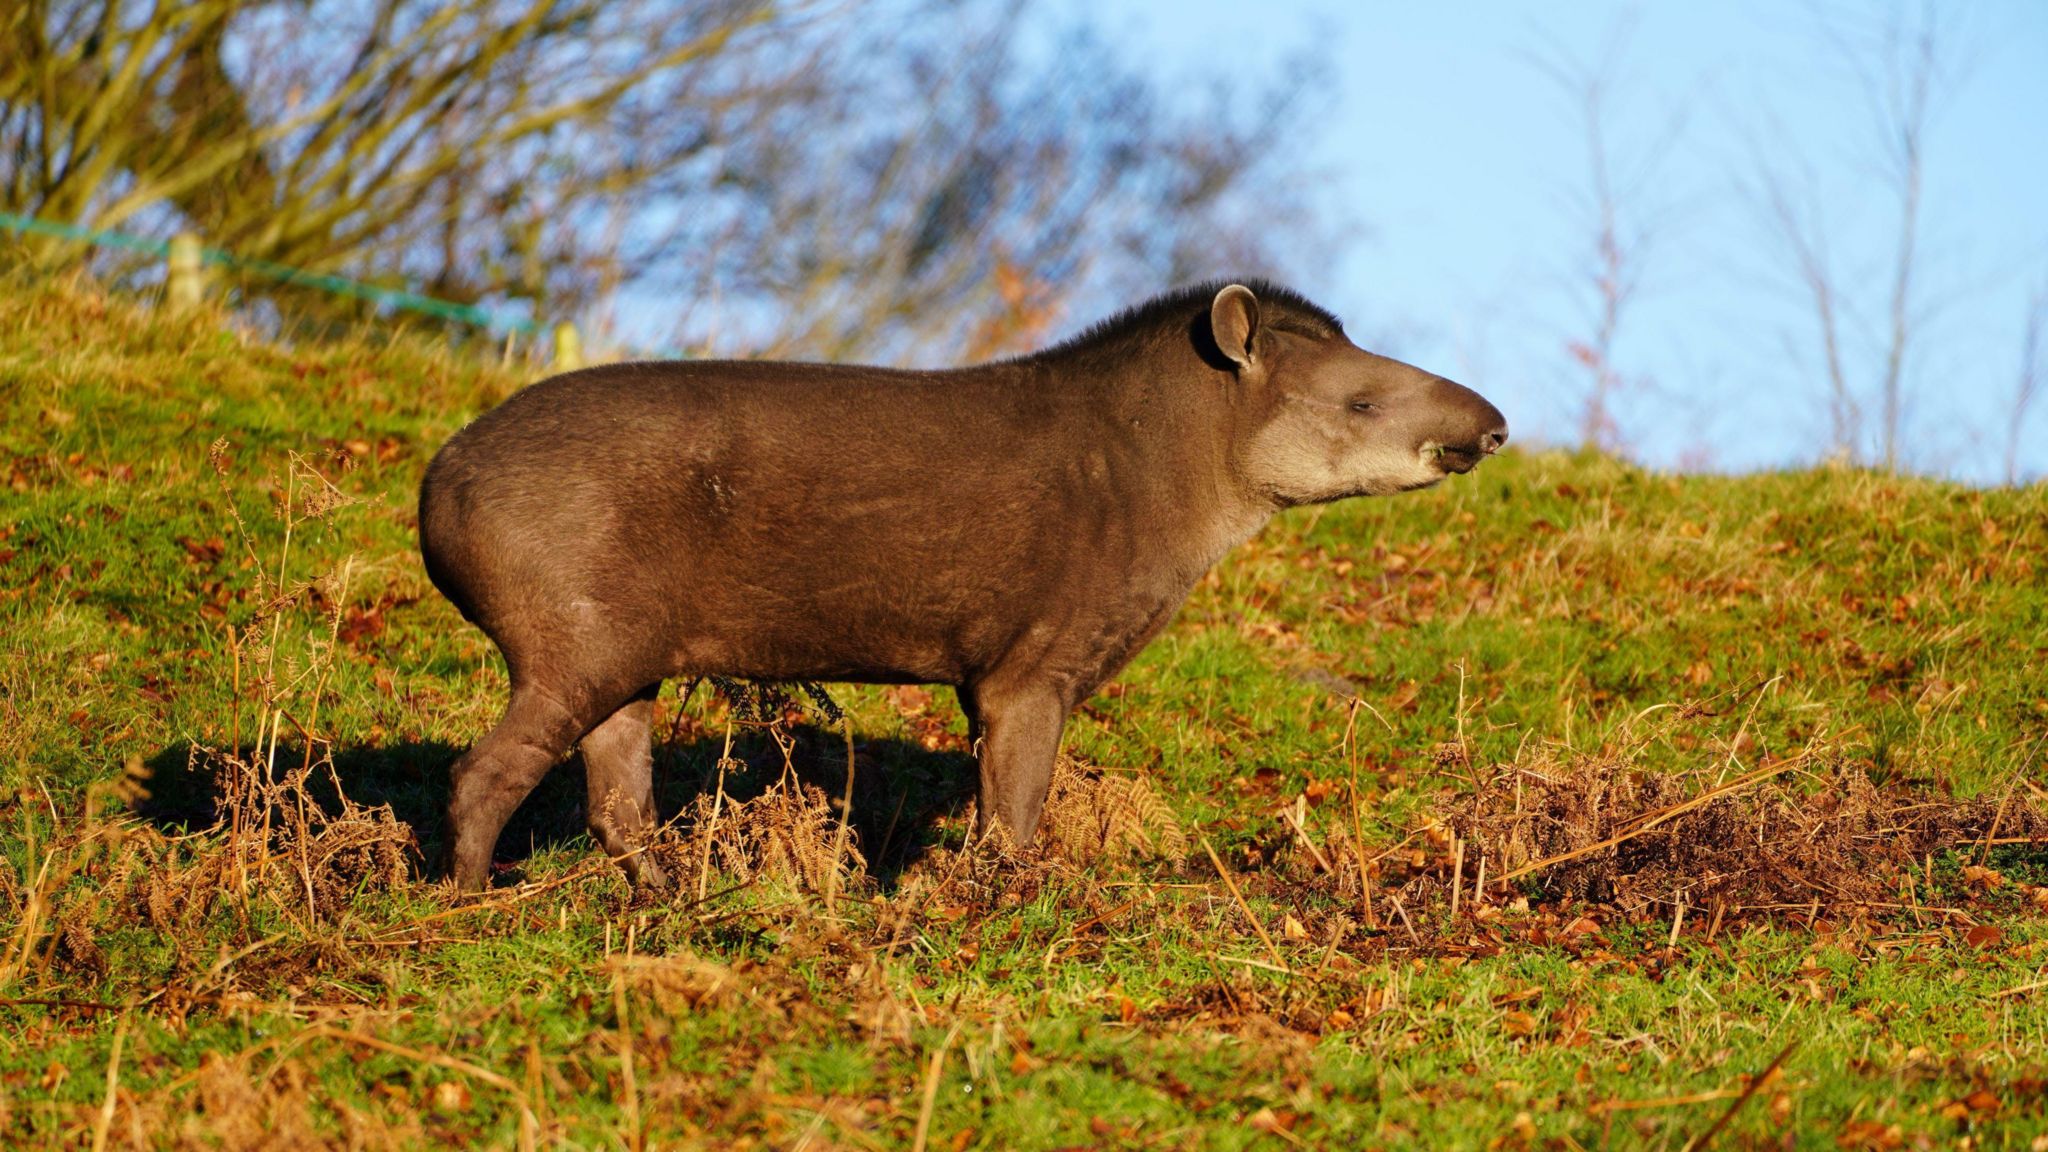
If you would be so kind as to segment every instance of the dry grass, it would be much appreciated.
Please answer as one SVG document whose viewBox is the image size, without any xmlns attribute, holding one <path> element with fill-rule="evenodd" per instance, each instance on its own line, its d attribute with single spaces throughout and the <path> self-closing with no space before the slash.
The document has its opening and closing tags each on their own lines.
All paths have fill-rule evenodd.
<svg viewBox="0 0 2048 1152">
<path fill-rule="evenodd" d="M 413 880 L 418 853 L 412 830 L 397 819 L 389 805 L 367 807 L 348 799 L 326 758 L 271 776 L 266 765 L 227 752 L 193 749 L 194 773 L 215 780 L 226 798 L 220 835 L 169 837 L 152 827 L 130 825 L 125 839 L 139 856 L 142 874 L 140 900 L 151 924 L 168 932 L 206 917 L 218 901 L 242 904 L 260 898 L 309 925 L 331 922 L 362 892 L 395 890 Z M 322 798 L 310 785 L 323 773 L 330 793 Z"/>
</svg>

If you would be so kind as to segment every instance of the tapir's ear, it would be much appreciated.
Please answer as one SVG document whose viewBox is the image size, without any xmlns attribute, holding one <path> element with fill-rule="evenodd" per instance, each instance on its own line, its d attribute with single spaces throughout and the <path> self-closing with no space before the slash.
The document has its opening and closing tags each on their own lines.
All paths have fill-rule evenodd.
<svg viewBox="0 0 2048 1152">
<path fill-rule="evenodd" d="M 1241 284 L 1232 284 L 1219 291 L 1212 301 L 1211 314 L 1212 335 L 1218 350 L 1241 369 L 1250 366 L 1254 357 L 1253 349 L 1259 322 L 1259 304 L 1253 292 Z"/>
</svg>

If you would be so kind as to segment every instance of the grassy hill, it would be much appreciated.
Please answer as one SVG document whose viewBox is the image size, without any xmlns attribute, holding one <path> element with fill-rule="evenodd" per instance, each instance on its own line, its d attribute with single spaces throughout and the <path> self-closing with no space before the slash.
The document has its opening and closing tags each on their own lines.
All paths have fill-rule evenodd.
<svg viewBox="0 0 2048 1152">
<path fill-rule="evenodd" d="M 1674 478 L 1601 457 L 1516 452 L 1429 493 L 1289 513 L 1215 571 L 1160 640 L 1074 720 L 1045 858 L 1006 864 L 962 850 L 968 762 L 949 693 L 832 687 L 855 741 L 855 836 L 841 845 L 826 797 L 844 786 L 846 736 L 803 697 L 733 704 L 706 688 L 660 701 L 662 791 L 676 896 L 638 902 L 583 836 L 576 765 L 560 768 L 507 831 L 501 887 L 465 904 L 429 880 L 449 760 L 497 719 L 506 681 L 490 645 L 431 590 L 413 550 L 413 493 L 435 447 L 523 380 L 420 339 L 287 346 L 236 336 L 215 316 L 175 320 L 82 290 L 14 290 L 0 302 L 0 1140 L 224 1145 L 421 1143 L 807 1147 L 1684 1145 L 1732 1108 L 1724 1141 L 1896 1147 L 1968 1136 L 1980 1147 L 2031 1147 L 2048 1129 L 2048 946 L 2041 753 L 2048 709 L 2048 486 L 1989 491 L 1849 470 Z"/>
</svg>

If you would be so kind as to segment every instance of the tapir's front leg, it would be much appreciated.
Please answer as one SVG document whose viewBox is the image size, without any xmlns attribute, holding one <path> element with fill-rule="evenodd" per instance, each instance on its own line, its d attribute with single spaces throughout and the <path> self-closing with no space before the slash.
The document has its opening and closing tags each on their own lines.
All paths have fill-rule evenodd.
<svg viewBox="0 0 2048 1152">
<path fill-rule="evenodd" d="M 980 833 L 985 835 L 999 823 L 1019 848 L 1034 838 L 1048 793 L 1069 704 L 1057 690 L 1044 683 L 1009 684 L 983 682 L 962 690 L 963 701 L 972 700 L 970 714 L 978 731 Z"/>
</svg>

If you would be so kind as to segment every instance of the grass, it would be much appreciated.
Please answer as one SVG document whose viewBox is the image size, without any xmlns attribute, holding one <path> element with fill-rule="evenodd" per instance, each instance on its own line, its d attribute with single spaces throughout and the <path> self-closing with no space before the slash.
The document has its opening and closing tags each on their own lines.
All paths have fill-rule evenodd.
<svg viewBox="0 0 2048 1152">
<path fill-rule="evenodd" d="M 1600 457 L 1517 452 L 1427 494 L 1289 513 L 1211 574 L 1167 633 L 1070 725 L 1067 749 L 1102 775 L 1072 775 L 1063 828 L 1102 823 L 1045 861 L 1006 865 L 960 850 L 968 767 L 947 693 L 834 687 L 858 741 L 856 863 L 810 829 L 825 802 L 781 771 L 837 795 L 845 745 L 829 724 L 754 725 L 709 690 L 661 699 L 663 807 L 685 818 L 652 850 L 676 854 L 683 892 L 638 901 L 584 837 L 573 761 L 538 791 L 500 845 L 512 872 L 487 900 L 465 904 L 420 876 L 438 841 L 447 762 L 496 720 L 505 680 L 490 645 L 430 589 L 413 551 L 413 492 L 435 446 L 522 381 L 428 341 L 385 335 L 295 347 L 236 336 L 211 315 L 176 321 L 79 288 L 13 289 L 0 307 L 0 1079 L 0 1142 L 16 1144 L 687 1147 L 1685 1147 L 1730 1110 L 1720 1145 L 2048 1147 L 2048 933 L 2030 899 L 2048 875 L 2039 846 L 1965 843 L 1895 877 L 1905 907 L 1695 908 L 1566 897 L 1537 873 L 1474 900 L 1456 854 L 1495 847 L 1453 818 L 1517 773 L 1589 770 L 1707 785 L 1776 765 L 1770 795 L 1825 810 L 1831 771 L 2018 819 L 2036 800 L 2048 707 L 2048 487 L 1993 491 L 1850 470 L 1675 478 Z M 697 799 L 725 778 L 718 826 Z"/>
</svg>

